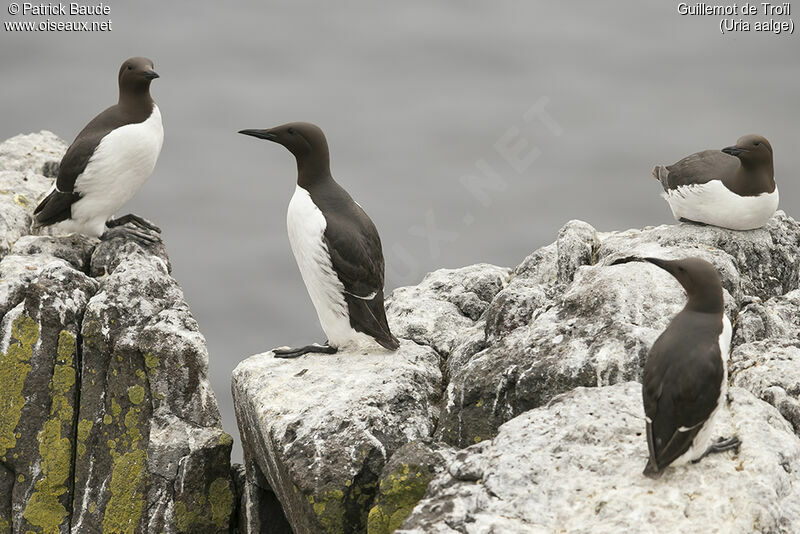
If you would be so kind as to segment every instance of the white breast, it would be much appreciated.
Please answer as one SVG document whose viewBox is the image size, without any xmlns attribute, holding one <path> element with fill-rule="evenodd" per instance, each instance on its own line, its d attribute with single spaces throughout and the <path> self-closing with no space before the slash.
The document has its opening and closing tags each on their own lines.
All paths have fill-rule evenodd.
<svg viewBox="0 0 800 534">
<path fill-rule="evenodd" d="M 679 465 L 688 463 L 700 457 L 705 451 L 711 443 L 714 419 L 720 408 L 725 402 L 725 398 L 727 393 L 728 377 L 728 360 L 732 335 L 732 326 L 727 316 L 723 313 L 723 330 L 718 339 L 723 368 L 723 376 L 719 396 L 717 400 L 716 407 L 707 420 L 703 423 L 701 428 L 695 437 L 689 450 L 674 461 L 672 465 Z"/>
<path fill-rule="evenodd" d="M 81 194 L 82 198 L 72 206 L 72 231 L 77 231 L 89 235 L 101 236 L 105 228 L 105 222 L 129 200 L 152 174 L 163 143 L 163 127 L 159 108 L 154 105 L 152 113 L 148 119 L 141 123 L 125 125 L 110 132 L 100 142 L 82 174 L 76 179 L 75 191 Z"/>
<path fill-rule="evenodd" d="M 344 287 L 335 272 L 323 236 L 327 223 L 323 214 L 313 202 L 308 191 L 298 185 L 288 207 L 287 218 L 287 225 L 290 244 L 308 292 L 330 345 L 338 348 L 355 345 L 363 345 L 372 342 L 371 338 L 354 330 L 350 325 L 349 315 L 344 295 Z"/>
<path fill-rule="evenodd" d="M 773 192 L 750 197 L 737 195 L 724 186 L 720 180 L 713 180 L 704 184 L 682 186 L 661 194 L 668 202 L 676 220 L 683 218 L 716 226 L 738 230 L 749 230 L 764 226 L 777 209 L 779 198 L 777 186 Z"/>
</svg>

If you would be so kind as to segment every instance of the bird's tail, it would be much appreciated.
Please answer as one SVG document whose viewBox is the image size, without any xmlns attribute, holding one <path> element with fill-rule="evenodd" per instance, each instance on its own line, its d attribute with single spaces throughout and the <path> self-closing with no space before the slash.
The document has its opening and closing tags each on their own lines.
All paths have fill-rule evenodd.
<svg viewBox="0 0 800 534">
<path fill-rule="evenodd" d="M 363 299 L 346 294 L 351 325 L 354 329 L 370 336 L 378 343 L 385 348 L 393 351 L 398 349 L 400 344 L 397 338 L 391 333 L 385 313 L 383 290 L 379 290 L 372 299 Z"/>
<path fill-rule="evenodd" d="M 44 226 L 48 226 L 67 219 L 71 216 L 71 205 L 80 198 L 79 194 L 73 192 L 69 193 L 61 192 L 53 189 L 39 204 L 34 211 L 34 216 L 33 229 L 37 229 Z"/>
<path fill-rule="evenodd" d="M 660 182 L 665 191 L 668 189 L 668 181 L 669 171 L 666 166 L 662 165 L 658 165 L 653 168 L 652 173 L 653 177 Z"/>
<path fill-rule="evenodd" d="M 655 462 L 653 462 L 651 457 L 646 465 L 643 471 L 643 475 L 647 476 L 648 478 L 657 479 L 661 477 L 662 471 L 659 470 Z"/>
</svg>

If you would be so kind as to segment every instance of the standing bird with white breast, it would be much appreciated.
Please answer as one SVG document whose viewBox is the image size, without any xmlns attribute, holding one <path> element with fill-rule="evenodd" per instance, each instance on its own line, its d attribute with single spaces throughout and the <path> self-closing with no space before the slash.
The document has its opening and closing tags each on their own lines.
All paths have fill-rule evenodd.
<svg viewBox="0 0 800 534">
<path fill-rule="evenodd" d="M 651 263 L 670 273 L 684 288 L 688 297 L 686 305 L 673 319 L 651 348 L 645 365 L 642 388 L 649 456 L 643 475 L 657 479 L 668 465 L 678 465 L 698 461 L 708 454 L 738 448 L 741 442 L 738 438 L 720 439 L 712 443 L 710 438 L 714 417 L 725 401 L 727 390 L 727 361 L 729 356 L 732 331 L 730 322 L 724 312 L 723 296 L 720 276 L 715 267 L 705 260 L 691 257 L 679 260 L 634 257 L 617 260 L 613 264 L 642 261 Z"/>
<path fill-rule="evenodd" d="M 273 350 L 275 357 L 292 358 L 311 352 L 334 354 L 339 348 L 358 349 L 378 345 L 393 351 L 399 347 L 399 342 L 391 333 L 384 310 L 384 261 L 381 243 L 376 227 L 361 207 L 332 177 L 327 141 L 321 129 L 314 124 L 295 122 L 269 129 L 248 129 L 239 133 L 281 144 L 295 156 L 298 172 L 296 189 L 288 207 L 287 224 L 290 244 L 306 287 L 328 340 L 325 345 L 313 344 L 305 347 Z"/>
<path fill-rule="evenodd" d="M 774 179 L 773 150 L 767 138 L 757 135 L 749 135 L 739 138 L 736 145 L 719 150 L 707 150 L 693 154 L 670 166 L 656 166 L 653 170 L 653 175 L 661 184 L 664 190 L 663 196 L 668 202 L 676 220 L 684 222 L 712 225 L 735 230 L 748 230 L 763 227 L 776 211 L 779 199 L 778 189 Z"/>
<path fill-rule="evenodd" d="M 138 190 L 152 174 L 163 143 L 163 130 L 160 111 L 150 95 L 150 83 L 160 76 L 154 71 L 153 62 L 147 58 L 133 57 L 123 63 L 118 73 L 119 96 L 118 103 L 106 109 L 89 122 L 77 136 L 62 158 L 53 188 L 34 211 L 34 228 L 53 226 L 57 233 L 77 233 L 104 239 L 123 233 L 151 242 L 155 239 L 143 230 L 160 231 L 157 227 L 132 214 L 113 220 L 109 220 Z M 142 229 L 120 227 L 130 221 Z"/>
</svg>

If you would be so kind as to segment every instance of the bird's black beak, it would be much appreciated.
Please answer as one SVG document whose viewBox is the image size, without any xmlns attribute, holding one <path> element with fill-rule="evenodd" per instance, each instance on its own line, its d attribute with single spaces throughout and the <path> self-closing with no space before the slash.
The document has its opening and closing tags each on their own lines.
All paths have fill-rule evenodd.
<svg viewBox="0 0 800 534">
<path fill-rule="evenodd" d="M 144 77 L 149 80 L 152 80 L 160 77 L 153 69 L 149 70 L 144 73 Z"/>
<path fill-rule="evenodd" d="M 617 265 L 624 264 L 632 262 L 640 262 L 645 261 L 644 259 L 639 257 L 633 256 L 627 256 L 629 257 L 625 257 L 614 260 L 610 265 L 612 266 Z"/>
<path fill-rule="evenodd" d="M 723 148 L 721 151 L 732 156 L 738 156 L 742 153 L 748 151 L 745 149 L 743 149 L 736 146 L 728 146 L 730 147 Z"/>
<path fill-rule="evenodd" d="M 246 129 L 244 130 L 240 130 L 238 133 L 258 138 L 272 141 L 276 141 L 277 135 L 269 130 L 259 129 Z"/>
<path fill-rule="evenodd" d="M 669 264 L 667 260 L 656 258 L 643 258 L 643 261 L 649 262 L 669 272 L 672 272 L 670 268 L 669 269 Z"/>
<path fill-rule="evenodd" d="M 630 256 L 628 257 L 624 257 L 613 261 L 610 265 L 618 265 L 633 262 L 648 262 L 668 271 L 669 271 L 668 264 L 667 260 L 663 260 L 658 258 L 646 258 L 634 256 Z"/>
</svg>

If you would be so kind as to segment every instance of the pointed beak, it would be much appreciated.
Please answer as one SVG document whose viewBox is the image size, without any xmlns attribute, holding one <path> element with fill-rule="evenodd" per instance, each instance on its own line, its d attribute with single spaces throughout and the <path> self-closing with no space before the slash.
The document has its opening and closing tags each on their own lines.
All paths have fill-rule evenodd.
<svg viewBox="0 0 800 534">
<path fill-rule="evenodd" d="M 273 141 L 277 140 L 277 135 L 273 133 L 269 130 L 261 129 L 247 129 L 241 130 L 238 133 L 262 139 Z"/>
<path fill-rule="evenodd" d="M 633 262 L 648 262 L 668 271 L 669 271 L 668 264 L 667 260 L 663 260 L 658 258 L 646 258 L 634 256 L 630 256 L 628 257 L 624 257 L 614 261 L 609 265 L 618 265 Z"/>
<path fill-rule="evenodd" d="M 671 273 L 671 269 L 669 267 L 668 261 L 657 258 L 643 258 L 643 262 L 644 261 L 651 263 Z"/>
<path fill-rule="evenodd" d="M 144 73 L 144 77 L 149 80 L 152 80 L 160 77 L 153 69 L 149 70 Z"/>
<path fill-rule="evenodd" d="M 748 151 L 745 149 L 740 148 L 736 146 L 730 146 L 725 148 L 724 147 L 721 151 L 729 155 L 737 157 L 744 152 Z"/>
</svg>

